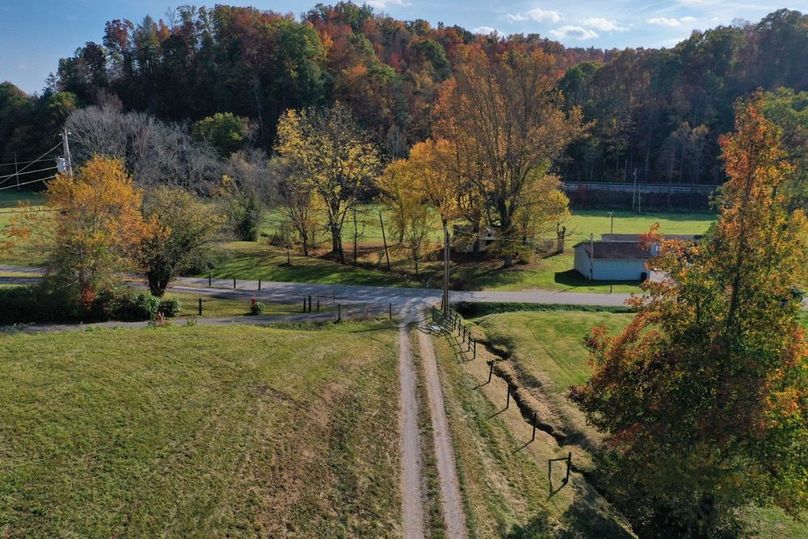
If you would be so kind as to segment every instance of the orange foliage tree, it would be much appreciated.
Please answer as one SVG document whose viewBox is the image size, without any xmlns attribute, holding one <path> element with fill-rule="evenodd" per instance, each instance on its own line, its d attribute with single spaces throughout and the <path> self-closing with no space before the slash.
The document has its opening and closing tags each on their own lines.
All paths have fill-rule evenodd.
<svg viewBox="0 0 808 539">
<path fill-rule="evenodd" d="M 796 515 L 808 506 L 808 346 L 799 319 L 801 296 L 796 290 L 804 282 L 808 237 L 804 213 L 789 211 L 781 187 L 788 172 L 780 146 L 778 130 L 760 114 L 759 96 L 737 106 L 736 132 L 720 139 L 728 178 L 718 199 L 719 219 L 698 246 L 663 241 L 660 256 L 651 264 L 670 276 L 662 282 L 647 284 L 649 296 L 634 301 L 640 312 L 619 336 L 607 337 L 604 328 L 595 328 L 587 340 L 594 372 L 589 382 L 571 390 L 571 398 L 581 406 L 591 423 L 610 434 L 607 469 L 614 473 L 608 485 L 640 535 L 716 536 L 732 527 L 733 509 L 745 503 L 775 504 Z"/>
<path fill-rule="evenodd" d="M 580 110 L 573 108 L 568 114 L 562 110 L 563 100 L 555 85 L 561 72 L 556 56 L 523 44 L 513 45 L 501 52 L 493 45 L 489 51 L 478 44 L 458 48 L 458 64 L 454 78 L 445 84 L 438 105 L 439 120 L 435 128 L 437 135 L 452 142 L 462 164 L 464 176 L 491 206 L 496 222 L 501 228 L 501 249 L 506 266 L 510 266 L 518 244 L 517 213 L 525 210 L 530 198 L 523 195 L 538 185 L 556 189 L 550 182 L 537 183 L 569 143 L 585 133 Z"/>
<path fill-rule="evenodd" d="M 23 214 L 10 228 L 10 234 L 17 239 L 26 239 L 48 254 L 48 277 L 61 289 L 75 291 L 75 297 L 88 306 L 99 291 L 111 288 L 120 277 L 121 272 L 133 267 L 133 258 L 142 239 L 154 233 L 155 226 L 146 222 L 141 214 L 142 192 L 135 187 L 121 160 L 101 157 L 94 157 L 78 170 L 74 178 L 62 173 L 49 183 L 46 195 L 46 206 L 51 212 L 34 211 Z"/>
</svg>

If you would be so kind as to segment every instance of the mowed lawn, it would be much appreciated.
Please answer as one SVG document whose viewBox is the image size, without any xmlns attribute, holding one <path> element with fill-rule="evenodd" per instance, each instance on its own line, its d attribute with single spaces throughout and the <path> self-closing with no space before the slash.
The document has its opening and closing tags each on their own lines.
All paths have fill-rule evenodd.
<svg viewBox="0 0 808 539">
<path fill-rule="evenodd" d="M 378 213 L 387 214 L 381 205 L 365 205 L 358 209 L 358 259 L 360 267 L 338 264 L 321 256 L 303 257 L 293 249 L 291 266 L 287 262 L 285 251 L 269 245 L 266 239 L 277 231 L 281 217 L 278 211 L 268 212 L 262 227 L 263 238 L 258 242 L 228 242 L 220 246 L 220 256 L 213 271 L 214 277 L 256 279 L 343 284 L 412 286 L 438 287 L 442 281 L 442 269 L 439 250 L 442 243 L 437 219 L 426 250 L 431 255 L 422 262 L 419 276 L 414 276 L 414 266 L 406 250 L 395 246 L 395 238 L 387 231 L 393 273 L 387 272 Z M 704 234 L 716 217 L 709 213 L 648 213 L 637 215 L 630 212 L 615 212 L 611 220 L 607 211 L 581 211 L 575 213 L 565 224 L 568 234 L 567 249 L 564 254 L 537 260 L 530 264 L 503 269 L 499 260 L 455 262 L 451 271 L 452 288 L 459 289 L 516 290 L 525 289 L 545 289 L 563 291 L 610 293 L 639 292 L 639 283 L 607 282 L 589 282 L 573 270 L 574 244 L 588 239 L 591 233 L 597 238 L 613 229 L 615 233 L 646 233 L 654 223 L 660 223 L 660 232 L 670 234 Z M 353 221 L 348 220 L 342 232 L 347 262 L 353 261 Z M 327 248 L 328 237 L 322 232 L 318 239 L 320 256 Z M 554 237 L 554 232 L 547 232 L 546 237 Z"/>
<path fill-rule="evenodd" d="M 583 420 L 582 413 L 565 397 L 571 385 L 584 383 L 592 373 L 588 361 L 588 351 L 582 341 L 592 327 L 603 324 L 611 334 L 616 334 L 630 322 L 632 314 L 597 312 L 563 311 L 526 312 L 522 311 L 489 315 L 476 320 L 491 341 L 506 346 L 512 353 L 511 359 L 523 376 L 523 381 L 536 384 L 547 399 L 552 411 L 563 417 L 564 428 L 584 432 L 591 440 L 599 437 Z M 746 535 L 757 537 L 808 537 L 808 520 L 796 521 L 776 508 L 747 507 L 741 513 Z M 808 317 L 804 310 L 799 320 L 808 330 Z"/>
<path fill-rule="evenodd" d="M 320 329 L 198 326 L 0 336 L 0 537 L 106 537 L 125 536 L 218 537 L 229 536 L 374 537 L 400 534 L 399 466 L 397 420 L 396 332 L 383 323 L 324 325 Z"/>
<path fill-rule="evenodd" d="M 22 191 L 9 190 L 0 192 L 0 244 L 7 239 L 5 229 L 19 213 L 19 206 L 28 204 L 33 209 L 38 209 L 43 203 L 43 197 L 39 194 Z M 23 245 L 11 250 L 0 249 L 0 264 L 5 264 L 21 266 L 37 266 L 43 264 L 45 260 L 42 254 L 27 246 Z"/>
</svg>

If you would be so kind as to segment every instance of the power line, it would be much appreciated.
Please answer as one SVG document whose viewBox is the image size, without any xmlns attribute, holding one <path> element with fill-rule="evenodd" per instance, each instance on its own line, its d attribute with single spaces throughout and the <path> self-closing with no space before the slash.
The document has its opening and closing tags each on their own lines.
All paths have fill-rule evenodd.
<svg viewBox="0 0 808 539">
<path fill-rule="evenodd" d="M 43 159 L 44 157 L 52 152 L 60 146 L 63 144 L 61 142 L 56 144 L 56 145 L 36 159 L 36 160 L 29 162 L 30 163 L 18 171 L 18 173 L 23 171 L 30 167 L 31 165 L 32 164 L 37 162 Z"/>
<path fill-rule="evenodd" d="M 20 183 L 17 185 L 11 185 L 3 187 L 0 187 L 0 191 L 14 188 L 22 186 L 50 180 L 56 177 L 56 174 L 51 176 L 47 177 Z"/>
<path fill-rule="evenodd" d="M 34 163 L 40 160 L 42 158 L 34 160 L 28 161 L 19 161 L 15 163 L 14 162 L 4 163 L 0 163 L 0 166 L 9 166 L 22 165 Z"/>
<path fill-rule="evenodd" d="M 45 168 L 32 170 L 24 172 L 15 173 L 4 176 L 0 176 L 0 183 L 3 183 L 10 178 L 23 175 L 31 174 L 39 172 L 55 170 L 59 167 L 53 166 Z"/>
</svg>

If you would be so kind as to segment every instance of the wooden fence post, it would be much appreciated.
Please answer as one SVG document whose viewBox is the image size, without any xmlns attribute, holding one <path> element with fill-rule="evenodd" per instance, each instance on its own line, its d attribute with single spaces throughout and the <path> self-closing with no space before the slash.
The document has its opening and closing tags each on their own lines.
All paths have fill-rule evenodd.
<svg viewBox="0 0 808 539">
<path fill-rule="evenodd" d="M 389 319 L 392 320 L 392 303 L 389 303 L 388 309 Z"/>
<path fill-rule="evenodd" d="M 213 272 L 209 271 L 208 284 L 209 287 L 213 286 L 212 285 L 212 273 Z"/>
<path fill-rule="evenodd" d="M 571 462 L 571 452 L 568 452 L 567 465 L 566 475 L 564 481 L 565 484 L 568 483 L 570 474 Z"/>
<path fill-rule="evenodd" d="M 258 291 L 261 291 L 261 278 L 259 278 L 258 281 Z"/>
<path fill-rule="evenodd" d="M 318 313 L 320 310 L 320 299 L 318 296 L 316 304 L 316 309 Z"/>
<path fill-rule="evenodd" d="M 494 362 L 495 361 L 491 360 L 489 374 L 487 383 L 490 383 L 492 379 L 493 370 L 494 366 Z"/>
<path fill-rule="evenodd" d="M 534 411 L 533 415 L 532 434 L 531 442 L 535 441 L 536 431 L 537 415 L 535 411 Z"/>
<path fill-rule="evenodd" d="M 236 281 L 236 277 L 233 277 L 233 288 L 235 289 L 237 288 Z"/>
<path fill-rule="evenodd" d="M 510 385 L 508 382 L 507 384 L 507 390 L 506 405 L 505 409 L 507 409 L 509 408 L 511 389 L 510 390 Z"/>
<path fill-rule="evenodd" d="M 337 322 L 340 322 L 341 320 L 341 304 L 339 304 L 337 305 L 338 309 Z"/>
<path fill-rule="evenodd" d="M 198 315 L 201 316 L 202 316 L 203 312 L 203 308 L 202 304 L 203 302 L 202 298 L 198 298 Z"/>
</svg>

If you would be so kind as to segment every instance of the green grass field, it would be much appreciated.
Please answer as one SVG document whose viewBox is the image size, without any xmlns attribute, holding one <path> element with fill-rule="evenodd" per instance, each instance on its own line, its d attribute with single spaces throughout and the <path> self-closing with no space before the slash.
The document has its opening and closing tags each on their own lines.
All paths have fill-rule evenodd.
<svg viewBox="0 0 808 539">
<path fill-rule="evenodd" d="M 391 233 L 389 211 L 379 204 L 368 204 L 357 208 L 358 256 L 359 267 L 338 264 L 322 255 L 327 251 L 328 238 L 325 232 L 319 232 L 317 256 L 303 257 L 297 252 L 292 253 L 292 265 L 287 264 L 285 251 L 269 245 L 267 239 L 276 232 L 282 220 L 281 212 L 277 209 L 266 212 L 259 242 L 225 242 L 216 247 L 217 256 L 213 273 L 216 277 L 341 284 L 413 286 L 439 287 L 442 279 L 440 251 L 442 242 L 439 223 L 436 215 L 428 248 L 429 258 L 422 262 L 419 276 L 414 275 L 414 267 L 406 250 L 395 246 L 396 240 Z M 452 287 L 458 289 L 518 290 L 529 289 L 606 293 L 639 292 L 638 283 L 606 282 L 591 283 L 573 270 L 573 245 L 593 234 L 597 237 L 612 230 L 616 233 L 644 233 L 657 221 L 662 232 L 671 234 L 704 233 L 714 219 L 714 213 L 647 213 L 639 216 L 629 212 L 615 212 L 612 220 L 606 211 L 577 211 L 565 224 L 569 234 L 566 253 L 504 270 L 498 260 L 454 263 L 451 273 Z M 23 265 L 41 265 L 45 261 L 43 255 L 23 246 L 14 250 L 0 253 L 0 264 Z M 26 200 L 35 205 L 41 203 L 41 196 L 9 193 L 0 196 L 0 210 L 14 208 L 19 200 Z M 348 262 L 353 261 L 353 218 L 347 220 L 343 230 L 344 245 Z M 393 273 L 387 272 L 379 214 L 380 210 L 385 219 Z M 0 213 L 0 231 L 12 216 Z M 549 230 L 545 237 L 553 237 L 555 233 Z"/>
<path fill-rule="evenodd" d="M 359 221 L 358 260 L 361 268 L 344 267 L 321 257 L 293 257 L 293 266 L 287 266 L 285 252 L 262 243 L 231 242 L 222 246 L 223 254 L 214 271 L 216 277 L 259 278 L 308 282 L 439 286 L 442 270 L 439 253 L 441 243 L 439 225 L 436 218 L 433 233 L 430 237 L 431 257 L 422 263 L 421 275 L 417 277 L 413 274 L 414 267 L 404 250 L 394 248 L 395 239 L 388 234 L 393 274 L 382 271 L 386 265 L 378 216 L 379 211 L 385 212 L 380 205 L 366 205 L 358 209 Z M 530 289 L 606 293 L 639 292 L 638 283 L 609 282 L 591 283 L 573 270 L 573 244 L 589 238 L 590 233 L 597 237 L 612 230 L 616 233 L 645 233 L 655 223 L 659 223 L 661 232 L 671 234 L 700 234 L 707 230 L 716 217 L 707 213 L 648 213 L 639 216 L 629 212 L 615 212 L 612 220 L 606 211 L 583 211 L 575 213 L 565 224 L 569 235 L 566 253 L 504 270 L 498 261 L 474 261 L 454 264 L 451 271 L 452 287 L 459 289 L 519 290 Z M 280 222 L 279 211 L 267 213 L 262 230 L 263 234 L 272 235 Z M 346 223 L 343 236 L 347 259 L 352 260 L 353 225 L 351 221 Z M 319 242 L 327 242 L 327 237 L 321 235 Z"/>
<path fill-rule="evenodd" d="M 347 324 L 310 329 L 272 329 L 256 327 L 178 327 L 0 336 L 0 506 L 0 537 L 88 537 L 359 536 L 370 537 L 400 534 L 396 332 L 385 324 Z"/>
<path fill-rule="evenodd" d="M 511 360 L 525 385 L 546 404 L 561 428 L 569 434 L 579 434 L 585 439 L 595 443 L 602 437 L 586 424 L 582 414 L 565 396 L 570 385 L 585 383 L 591 372 L 588 362 L 588 353 L 582 341 L 591 327 L 602 323 L 613 335 L 628 324 L 633 315 L 601 312 L 547 311 L 543 312 L 517 312 L 487 315 L 476 320 L 491 341 L 507 348 L 512 352 Z M 808 537 L 808 522 L 797 522 L 776 508 L 747 507 L 740 513 L 748 535 L 754 537 Z M 808 319 L 804 312 L 801 321 L 808 329 Z"/>
</svg>

